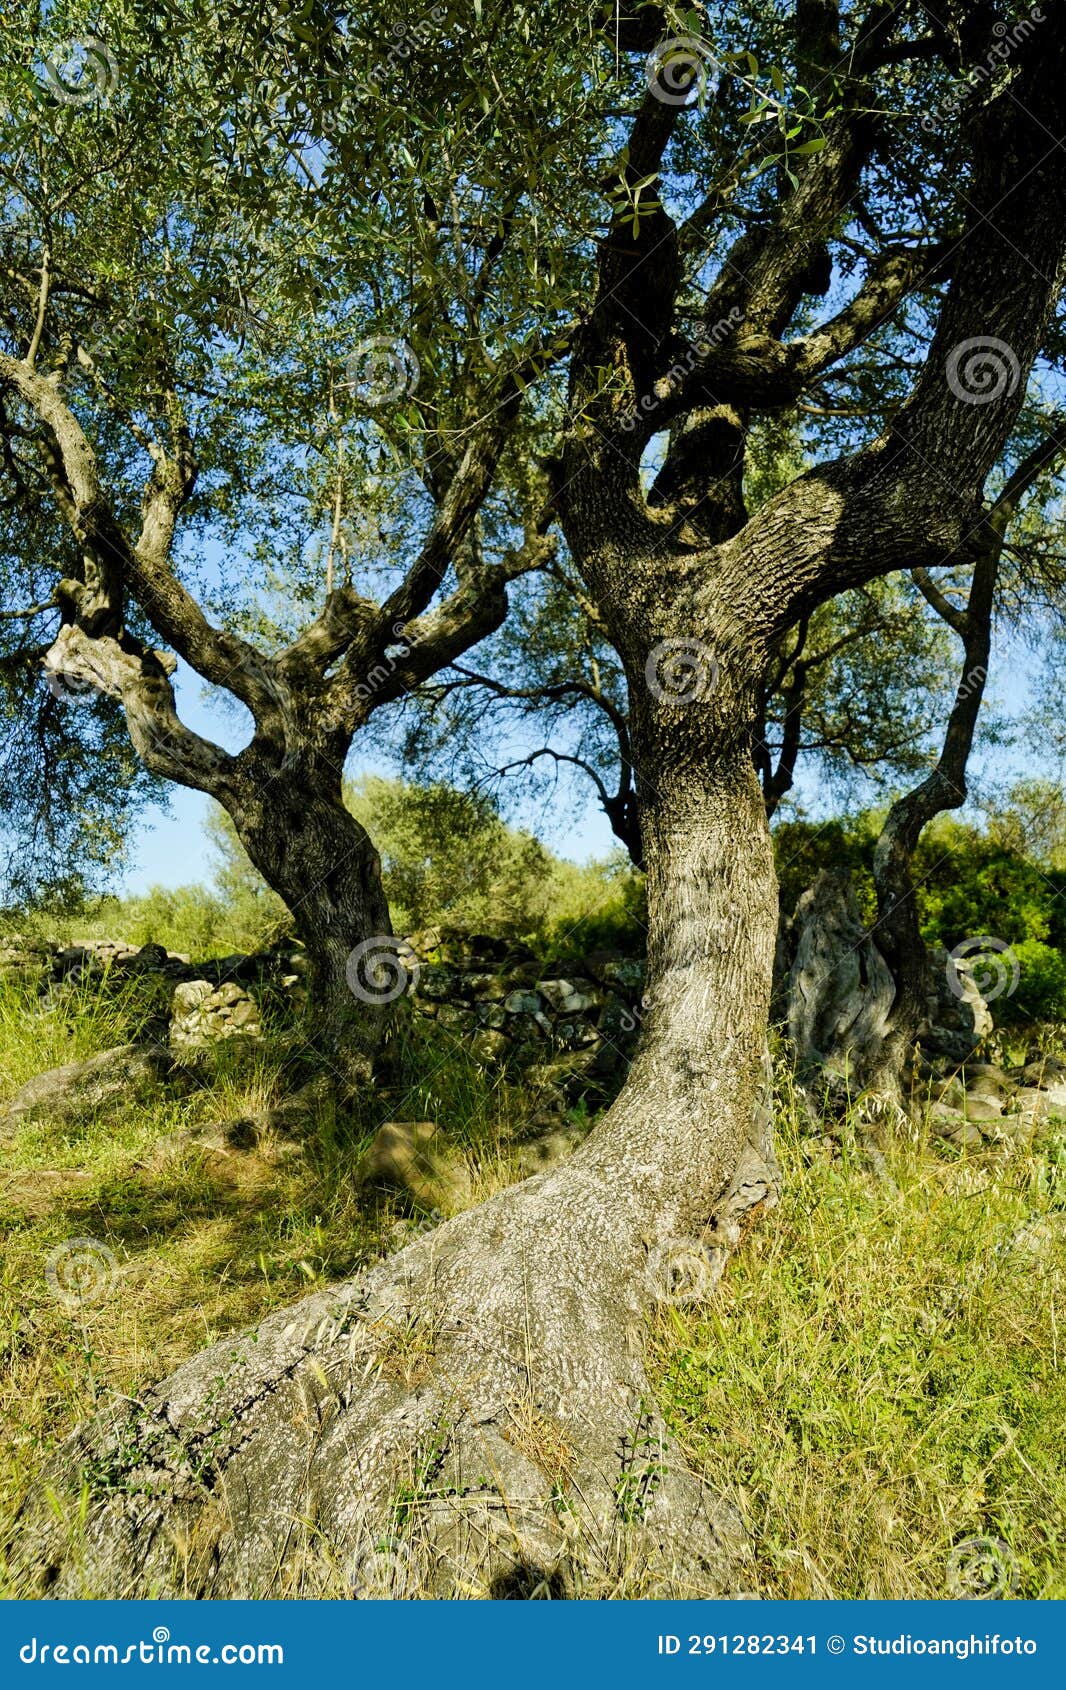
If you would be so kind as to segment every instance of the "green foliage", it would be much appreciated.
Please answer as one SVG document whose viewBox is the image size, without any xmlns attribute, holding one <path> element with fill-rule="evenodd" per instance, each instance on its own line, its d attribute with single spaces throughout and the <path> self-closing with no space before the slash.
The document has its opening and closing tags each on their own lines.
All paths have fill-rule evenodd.
<svg viewBox="0 0 1066 1690">
<path fill-rule="evenodd" d="M 553 882 L 553 902 L 543 933 L 550 955 L 581 955 L 599 948 L 620 949 L 630 956 L 643 956 L 648 916 L 644 877 L 634 871 L 625 853 L 618 849 L 605 859 L 581 865 L 556 861 Z"/>
<path fill-rule="evenodd" d="M 443 784 L 411 785 L 377 776 L 366 776 L 350 787 L 346 795 L 350 809 L 369 831 L 381 854 L 383 880 L 398 931 L 411 931 L 438 923 L 509 936 L 527 935 L 542 927 L 550 909 L 554 859 L 533 835 L 504 824 L 491 798 L 463 793 Z"/>
<path fill-rule="evenodd" d="M 943 816 L 926 829 L 913 858 L 913 873 L 921 930 L 926 942 L 950 950 L 966 940 L 986 935 L 1009 946 L 1020 970 L 1017 988 L 994 1001 L 994 1016 L 1004 1026 L 1066 1019 L 1066 869 L 1033 858 L 1027 841 L 1040 840 L 1046 852 L 1058 861 L 1058 830 L 1052 821 L 1041 827 L 1027 820 L 1022 804 L 1032 805 L 1034 793 L 1026 782 L 1015 805 L 994 813 L 984 828 Z M 871 863 L 883 813 L 865 811 L 854 817 L 817 824 L 806 821 L 784 821 L 775 828 L 774 841 L 783 910 L 793 912 L 797 898 L 822 868 L 847 866 L 853 877 L 863 918 L 871 924 L 877 917 Z"/>
<path fill-rule="evenodd" d="M 1009 999 L 999 1001 L 999 1019 L 1018 1023 L 1066 1022 L 1066 954 L 1034 938 L 1028 938 L 1012 944 L 1011 949 L 1019 967 L 1019 981 L 1016 989 Z"/>
<path fill-rule="evenodd" d="M 802 892 L 810 886 L 823 868 L 844 867 L 851 872 L 864 918 L 872 921 L 875 910 L 871 863 L 881 818 L 875 811 L 819 823 L 801 819 L 785 819 L 774 825 L 773 840 L 781 910 L 791 916 Z"/>
<path fill-rule="evenodd" d="M 1027 939 L 1046 941 L 1057 947 L 1066 946 L 1066 907 L 1060 894 L 1066 889 L 1066 875 L 1043 870 L 1018 850 L 1000 842 L 987 831 L 954 821 L 943 819 L 928 829 L 915 854 L 914 870 L 924 935 L 930 940 L 950 947 L 969 935 L 990 934 L 1011 943 Z"/>
</svg>

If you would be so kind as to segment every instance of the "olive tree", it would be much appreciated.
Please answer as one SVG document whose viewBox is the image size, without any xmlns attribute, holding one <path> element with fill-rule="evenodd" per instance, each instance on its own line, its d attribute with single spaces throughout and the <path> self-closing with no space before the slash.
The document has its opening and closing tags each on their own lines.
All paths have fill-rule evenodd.
<svg viewBox="0 0 1066 1690">
<path fill-rule="evenodd" d="M 291 912 L 309 951 L 317 1045 L 344 1076 L 363 1076 L 401 972 L 373 840 L 342 799 L 345 756 L 372 716 L 501 622 L 509 583 L 551 552 L 536 474 L 502 464 L 527 388 L 556 355 L 557 290 L 528 288 L 519 313 L 509 297 L 533 239 L 515 234 L 504 260 L 500 211 L 451 210 L 478 157 L 459 123 L 445 152 L 420 115 L 407 132 L 393 130 L 375 81 L 383 50 L 372 13 L 345 41 L 345 79 L 326 74 L 343 41 L 335 21 L 305 6 L 219 24 L 210 7 L 113 4 L 91 34 L 83 5 L 3 21 L 4 91 L 0 404 L 6 592 L 15 664 L 43 663 L 47 685 L 90 713 L 120 702 L 134 750 L 151 775 L 204 791 L 226 808 L 251 859 Z M 182 721 L 172 682 L 179 663 L 236 708 L 247 727 L 244 747 L 231 753 Z M 293 64 L 316 69 L 311 108 L 292 90 Z M 519 160 L 502 161 L 499 192 L 518 194 Z M 550 199 L 561 179 L 546 168 L 543 194 Z"/>
<path fill-rule="evenodd" d="M 708 1291 L 748 1217 L 775 1196 L 764 1053 L 778 902 L 766 809 L 752 754 L 765 687 L 783 636 L 835 596 L 901 570 L 943 571 L 969 555 L 985 524 L 984 483 L 1002 459 L 1059 299 L 1066 235 L 1066 182 L 1058 162 L 1064 128 L 1066 7 L 1054 0 L 1001 26 L 986 6 L 837 5 L 801 0 L 794 8 L 725 5 L 703 20 L 667 7 L 566 8 L 546 22 L 520 6 L 445 15 L 428 49 L 414 43 L 403 68 L 409 98 L 390 119 L 438 128 L 421 164 L 463 152 L 454 197 L 476 191 L 476 213 L 427 186 L 423 218 L 461 244 L 462 262 L 429 297 L 436 322 L 480 288 L 494 299 L 492 416 L 513 404 L 544 434 L 550 515 L 623 668 L 648 902 L 648 984 L 640 1042 L 622 1091 L 573 1158 L 452 1219 L 368 1272 L 207 1351 L 64 1447 L 49 1482 L 70 1496 L 70 1468 L 88 1473 L 85 1510 L 60 1522 L 42 1495 L 23 1525 L 23 1556 L 52 1591 L 309 1594 L 387 1554 L 407 1567 L 413 1591 L 569 1589 L 645 1558 L 661 1590 L 737 1588 L 738 1525 L 685 1467 L 655 1406 L 643 1359 L 641 1315 L 696 1257 Z M 750 516 L 743 499 L 744 442 L 754 419 L 878 373 L 878 335 L 893 324 L 883 360 L 899 379 L 898 324 L 911 338 L 899 396 L 869 430 L 826 436 L 823 453 Z M 454 513 L 508 459 L 459 427 L 465 464 L 429 532 L 455 540 Z M 295 662 L 326 654 L 325 694 L 348 661 L 352 624 L 347 600 L 313 624 Z M 532 316 L 541 360 L 553 329 L 563 333 L 568 413 L 558 421 L 552 377 L 519 403 Z M 441 540 L 431 539 L 384 612 L 409 618 L 442 575 Z M 25 353 L 1 366 L 26 403 L 61 421 Z M 482 276 L 475 235 L 491 224 L 503 281 Z M 162 474 L 147 495 L 149 541 L 172 510 Z M 381 287 L 422 284 L 421 260 L 390 268 L 383 244 Z M 567 174 L 546 225 L 539 197 L 550 164 Z M 268 711 L 258 672 L 242 652 L 241 689 Z M 344 170 L 351 189 L 374 158 L 354 145 Z M 642 468 L 657 437 L 662 462 L 649 486 Z M 574 326 L 552 317 L 567 286 Z M 79 436 L 70 433 L 70 475 L 84 463 Z M 327 88 L 343 126 L 350 95 Z M 406 176 L 389 228 L 410 204 Z"/>
</svg>

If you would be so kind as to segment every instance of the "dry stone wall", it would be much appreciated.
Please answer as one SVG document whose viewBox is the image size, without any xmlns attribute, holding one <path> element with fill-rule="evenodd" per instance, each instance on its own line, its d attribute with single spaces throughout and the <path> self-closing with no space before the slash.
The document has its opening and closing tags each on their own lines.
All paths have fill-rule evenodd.
<svg viewBox="0 0 1066 1690">
<path fill-rule="evenodd" d="M 544 1131 L 566 1127 L 566 1115 L 583 1099 L 592 1111 L 608 1101 L 621 1082 L 640 1027 L 644 964 L 610 949 L 560 959 L 549 966 L 526 946 L 491 937 L 433 929 L 411 935 L 404 945 L 410 973 L 409 1007 L 414 1015 L 434 1024 L 479 1061 L 528 1082 L 537 1097 L 537 1124 Z M 159 994 L 160 1015 L 149 1034 L 156 1066 L 194 1062 L 197 1052 L 225 1040 L 256 1041 L 272 1028 L 293 1028 L 306 997 L 307 958 L 298 943 L 257 955 L 237 954 L 201 963 L 153 944 L 138 948 L 116 939 L 88 939 L 64 948 L 33 937 L 9 935 L 0 940 L 0 971 L 13 970 L 34 982 L 43 1003 L 60 1006 L 92 981 L 121 983 L 141 977 Z M 1032 1047 L 1021 1065 L 1011 1070 L 987 1059 L 993 1019 L 960 963 L 954 989 L 948 989 L 945 959 L 932 957 L 932 989 L 915 1072 L 919 1101 L 929 1103 L 933 1131 L 964 1149 L 1013 1140 L 1054 1114 L 1066 1114 L 1066 1065 Z M 822 1042 L 854 1023 L 855 980 L 836 965 L 835 948 L 854 956 L 850 907 L 840 934 L 826 927 L 815 942 L 791 944 L 792 1019 L 799 1004 Z"/>
</svg>

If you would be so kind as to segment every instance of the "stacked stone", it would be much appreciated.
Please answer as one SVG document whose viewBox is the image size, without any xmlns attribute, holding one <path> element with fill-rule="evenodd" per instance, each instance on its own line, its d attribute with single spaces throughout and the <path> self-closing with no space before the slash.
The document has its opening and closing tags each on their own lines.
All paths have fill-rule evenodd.
<svg viewBox="0 0 1066 1690">
<path fill-rule="evenodd" d="M 541 1090 L 559 1092 L 561 1101 L 572 1101 L 581 1093 L 610 1090 L 612 1077 L 624 1070 L 640 1023 L 644 964 L 605 950 L 547 967 L 526 947 L 484 937 L 442 936 L 436 932 L 413 935 L 409 943 L 415 956 L 432 956 L 417 969 L 411 996 L 414 1011 L 451 1033 L 485 1063 L 521 1068 Z"/>
<path fill-rule="evenodd" d="M 232 980 L 216 987 L 207 979 L 195 979 L 178 984 L 172 998 L 169 1042 L 172 1048 L 201 1046 L 236 1037 L 258 1038 L 263 1032 L 260 1010 L 250 993 Z"/>
<path fill-rule="evenodd" d="M 925 1081 L 930 1101 L 929 1118 L 934 1134 L 964 1149 L 978 1150 L 987 1145 L 1025 1145 L 1040 1125 L 1056 1118 L 1066 1119 L 1066 1063 L 1031 1048 L 1022 1067 L 1010 1070 L 994 1063 L 970 1059 L 945 1076 Z"/>
</svg>

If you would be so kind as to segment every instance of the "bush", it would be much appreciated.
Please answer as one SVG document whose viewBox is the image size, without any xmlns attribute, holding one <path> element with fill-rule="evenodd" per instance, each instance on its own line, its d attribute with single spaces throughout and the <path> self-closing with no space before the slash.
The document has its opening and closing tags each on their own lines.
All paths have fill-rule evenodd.
<svg viewBox="0 0 1066 1690">
<path fill-rule="evenodd" d="M 1066 955 L 1037 939 L 1025 939 L 1011 947 L 1019 967 L 1018 988 L 1009 996 L 997 1000 L 995 1008 L 997 1022 L 1066 1021 Z"/>
</svg>

